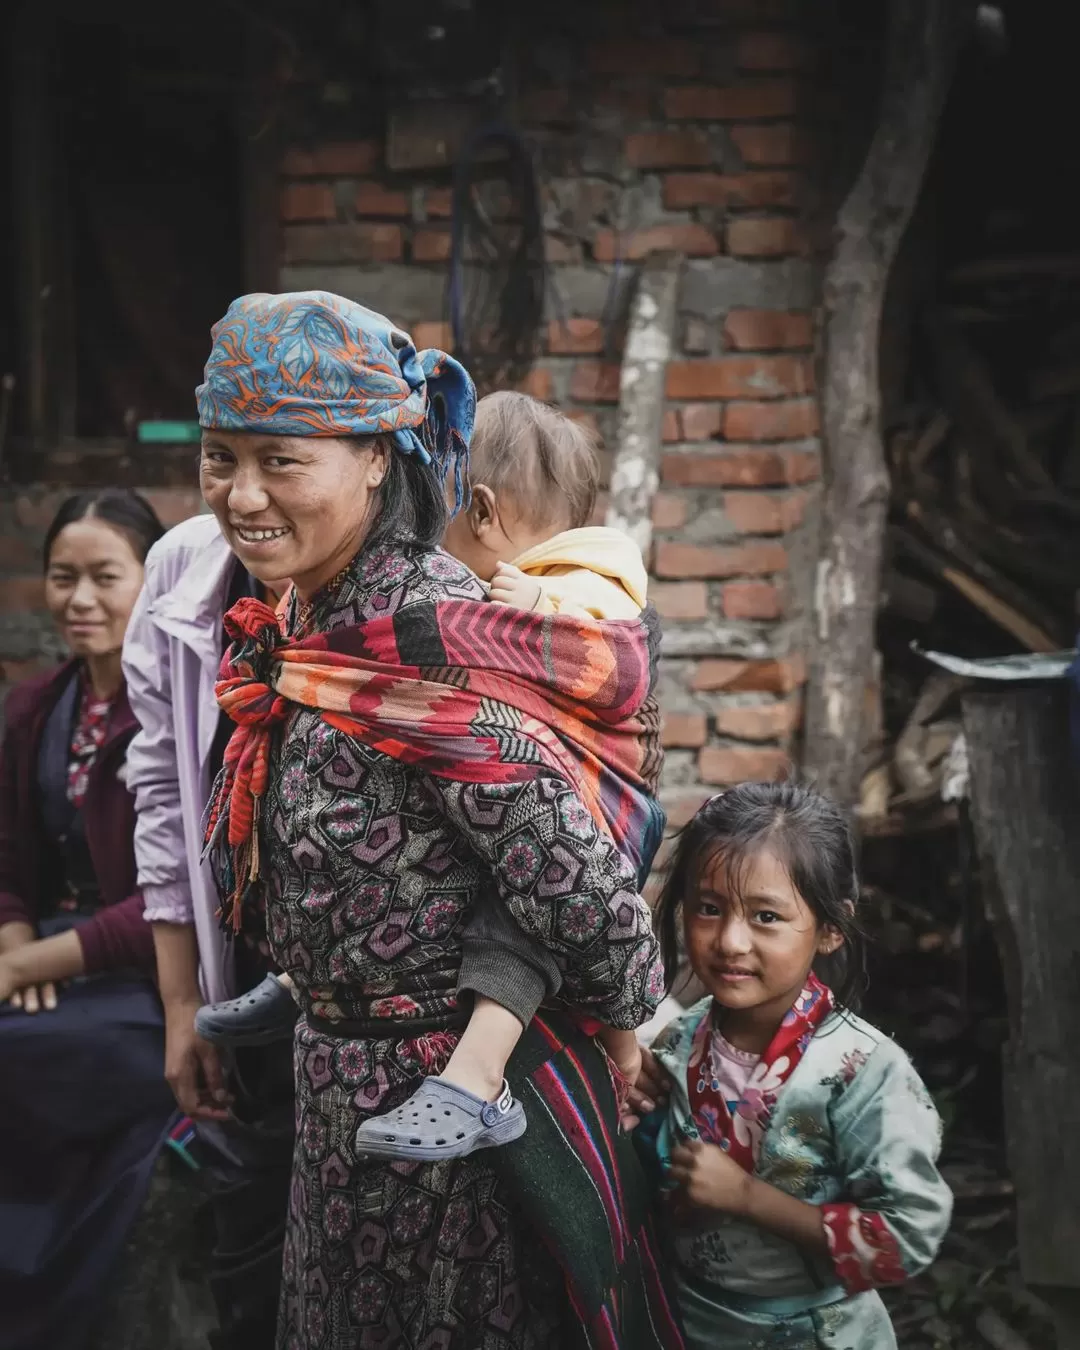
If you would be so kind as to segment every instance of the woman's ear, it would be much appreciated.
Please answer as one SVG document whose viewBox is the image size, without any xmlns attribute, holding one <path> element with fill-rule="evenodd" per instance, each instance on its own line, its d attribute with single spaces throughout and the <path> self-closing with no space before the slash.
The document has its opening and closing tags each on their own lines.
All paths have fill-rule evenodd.
<svg viewBox="0 0 1080 1350">
<path fill-rule="evenodd" d="M 378 437 L 372 442 L 367 477 L 367 486 L 373 490 L 381 486 L 386 476 L 389 460 L 389 448 L 384 438 Z"/>
<path fill-rule="evenodd" d="M 492 530 L 498 528 L 499 518 L 496 497 L 492 490 L 485 484 L 479 483 L 472 486 L 471 500 L 467 510 L 467 517 L 474 537 L 480 542 Z"/>
</svg>

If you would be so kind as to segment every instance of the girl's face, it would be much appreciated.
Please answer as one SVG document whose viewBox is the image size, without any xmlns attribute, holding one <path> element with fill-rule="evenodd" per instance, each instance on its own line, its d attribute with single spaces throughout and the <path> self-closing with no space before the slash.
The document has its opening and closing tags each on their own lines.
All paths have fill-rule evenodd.
<svg viewBox="0 0 1080 1350">
<path fill-rule="evenodd" d="M 387 468 L 385 447 L 380 441 L 361 446 L 337 437 L 269 437 L 258 433 L 209 430 L 203 434 L 200 477 L 203 498 L 216 517 L 230 547 L 251 574 L 270 585 L 288 577 L 304 599 L 335 576 L 355 555 L 371 522 L 377 493 Z"/>
<path fill-rule="evenodd" d="M 794 885 L 784 865 L 766 845 L 743 861 L 735 888 L 722 853 L 711 857 L 701 872 L 697 890 L 684 903 L 684 930 L 688 957 L 695 972 L 720 1006 L 734 1014 L 733 1021 L 775 1029 L 803 988 L 815 957 L 836 950 L 843 940 L 837 930 L 821 924 Z"/>
<path fill-rule="evenodd" d="M 79 657 L 104 656 L 121 650 L 129 619 L 143 582 L 143 565 L 125 534 L 101 519 L 89 516 L 67 525 L 59 533 L 51 546 L 45 580 L 45 603 L 72 653 Z"/>
</svg>

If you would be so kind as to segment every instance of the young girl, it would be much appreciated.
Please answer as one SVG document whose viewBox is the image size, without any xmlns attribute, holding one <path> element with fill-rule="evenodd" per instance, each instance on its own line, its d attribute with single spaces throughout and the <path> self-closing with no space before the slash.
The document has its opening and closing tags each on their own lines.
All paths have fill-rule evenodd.
<svg viewBox="0 0 1080 1350">
<path fill-rule="evenodd" d="M 942 1129 L 931 1099 L 902 1049 L 847 1008 L 861 972 L 855 909 L 858 890 L 851 833 L 839 809 L 814 791 L 795 784 L 748 783 L 707 801 L 683 833 L 656 916 L 670 980 L 675 969 L 679 918 L 690 964 L 710 995 L 663 1029 L 649 1054 L 632 1101 L 649 1114 L 638 1128 L 638 1144 L 664 1177 L 669 1237 L 690 1350 L 885 1350 L 898 1344 L 876 1287 L 901 1282 L 931 1264 L 948 1227 L 952 1198 L 936 1167 Z"/>
</svg>

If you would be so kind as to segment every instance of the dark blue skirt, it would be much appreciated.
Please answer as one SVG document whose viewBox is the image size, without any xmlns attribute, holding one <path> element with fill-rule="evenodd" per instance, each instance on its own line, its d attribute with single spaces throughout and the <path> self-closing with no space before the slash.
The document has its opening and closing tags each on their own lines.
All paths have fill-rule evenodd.
<svg viewBox="0 0 1080 1350">
<path fill-rule="evenodd" d="M 145 1199 L 154 1166 L 176 1106 L 163 1076 L 164 1034 L 162 1010 L 156 990 L 148 979 L 118 974 L 77 980 L 60 991 L 57 1010 L 31 1015 L 0 1005 L 0 1350 L 82 1350 L 108 1292 L 126 1236 Z"/>
</svg>

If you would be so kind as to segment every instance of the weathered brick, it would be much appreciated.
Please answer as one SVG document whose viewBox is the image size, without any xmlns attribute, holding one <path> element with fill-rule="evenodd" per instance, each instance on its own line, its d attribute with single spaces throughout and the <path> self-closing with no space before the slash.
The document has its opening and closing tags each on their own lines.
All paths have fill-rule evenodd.
<svg viewBox="0 0 1080 1350">
<path fill-rule="evenodd" d="M 734 620 L 773 620 L 781 618 L 784 610 L 783 596 L 779 588 L 772 583 L 760 581 L 735 581 L 724 586 L 722 600 L 724 616 Z"/>
<path fill-rule="evenodd" d="M 577 317 L 571 317 L 561 320 L 551 320 L 548 326 L 548 349 L 553 354 L 591 354 L 603 352 L 605 344 L 605 330 L 597 319 Z"/>
<path fill-rule="evenodd" d="M 724 498 L 724 510 L 729 520 L 740 533 L 761 535 L 782 534 L 796 527 L 804 518 L 807 499 L 805 493 L 783 494 L 756 492 L 726 492 Z"/>
<path fill-rule="evenodd" d="M 404 191 L 387 188 L 377 181 L 369 181 L 358 184 L 354 202 L 355 212 L 360 216 L 403 218 L 409 214 L 409 197 Z"/>
<path fill-rule="evenodd" d="M 443 187 L 425 187 L 423 195 L 423 207 L 427 216 L 433 218 L 450 218 L 452 214 L 452 189 Z"/>
<path fill-rule="evenodd" d="M 767 82 L 757 82 L 725 88 L 714 85 L 673 86 L 665 91 L 664 102 L 666 116 L 672 119 L 690 119 L 712 121 L 752 121 L 793 116 L 797 105 L 797 86 L 789 79 Z"/>
<path fill-rule="evenodd" d="M 627 260 L 640 260 L 655 251 L 681 252 L 692 257 L 714 256 L 719 250 L 716 232 L 697 222 L 687 222 L 659 225 L 626 232 L 604 229 L 597 232 L 593 246 L 593 254 L 596 261 L 607 263 L 620 258 Z"/>
<path fill-rule="evenodd" d="M 44 609 L 44 577 L 39 574 L 21 574 L 4 578 L 0 586 L 0 613 L 21 613 Z"/>
<path fill-rule="evenodd" d="M 403 233 L 400 225 L 385 223 L 356 222 L 347 224 L 297 225 L 287 227 L 283 232 L 284 261 L 288 264 L 311 263 L 337 265 L 355 263 L 400 261 L 404 251 Z"/>
<path fill-rule="evenodd" d="M 796 180 L 790 172 L 765 171 L 734 174 L 682 172 L 665 174 L 663 181 L 663 202 L 668 210 L 684 210 L 699 206 L 713 207 L 722 209 L 743 207 L 748 208 L 789 207 L 796 204 Z"/>
<path fill-rule="evenodd" d="M 714 721 L 717 734 L 743 740 L 762 741 L 782 739 L 792 734 L 798 727 L 801 716 L 801 702 L 798 698 L 750 705 L 725 705 L 716 710 Z"/>
<path fill-rule="evenodd" d="M 30 493 L 20 494 L 15 500 L 15 517 L 18 524 L 24 528 L 42 530 L 47 529 L 62 502 L 68 494 L 64 491 L 57 490 L 44 493 Z"/>
<path fill-rule="evenodd" d="M 719 436 L 722 424 L 722 404 L 715 403 L 691 403 L 682 406 L 679 411 L 683 439 L 689 442 L 703 442 Z"/>
<path fill-rule="evenodd" d="M 787 552 L 782 544 L 774 542 L 745 542 L 728 546 L 701 545 L 661 540 L 656 543 L 654 567 L 655 575 L 664 578 L 723 578 L 774 573 L 784 571 L 788 562 Z"/>
<path fill-rule="evenodd" d="M 632 168 L 653 169 L 708 166 L 714 157 L 708 140 L 702 133 L 690 129 L 634 133 L 626 138 L 624 149 L 627 162 Z"/>
<path fill-rule="evenodd" d="M 736 63 L 739 69 L 750 71 L 795 71 L 804 69 L 811 64 L 811 53 L 806 43 L 793 33 L 773 30 L 742 33 L 737 44 Z"/>
<path fill-rule="evenodd" d="M 653 499 L 651 510 L 651 519 L 654 529 L 663 530 L 680 530 L 687 522 L 689 511 L 688 501 L 683 497 L 670 493 L 659 492 Z"/>
<path fill-rule="evenodd" d="M 413 325 L 411 329 L 411 335 L 417 350 L 435 348 L 452 353 L 453 337 L 450 324 L 444 321 L 423 321 Z"/>
<path fill-rule="evenodd" d="M 656 37 L 652 38 L 627 38 L 596 43 L 589 48 L 588 63 L 592 72 L 597 75 L 660 76 L 693 77 L 700 70 L 700 45 L 684 39 Z"/>
<path fill-rule="evenodd" d="M 661 804 L 667 816 L 668 830 L 680 830 L 691 820 L 711 794 L 707 787 L 691 786 L 672 789 L 666 789 L 661 791 Z"/>
<path fill-rule="evenodd" d="M 808 158 L 808 139 L 800 129 L 790 124 L 746 125 L 734 127 L 729 135 L 746 165 L 764 167 L 781 167 L 805 164 Z"/>
<path fill-rule="evenodd" d="M 30 571 L 41 566 L 42 561 L 40 545 L 36 542 L 19 536 L 2 536 L 0 540 L 0 569 L 7 571 Z M 5 583 L 0 578 L 0 587 Z"/>
<path fill-rule="evenodd" d="M 615 88 L 610 86 L 594 89 L 593 102 L 595 111 L 599 114 L 613 115 L 631 122 L 649 122 L 653 115 L 653 89 L 647 84 L 637 82 L 631 87 Z"/>
<path fill-rule="evenodd" d="M 333 221 L 337 214 L 335 199 L 332 185 L 328 183 L 293 181 L 284 184 L 281 191 L 280 211 L 281 219 L 288 222 L 301 221 Z"/>
<path fill-rule="evenodd" d="M 446 262 L 451 256 L 451 234 L 449 230 L 432 228 L 423 228 L 415 231 L 412 244 L 412 259 L 416 263 Z"/>
<path fill-rule="evenodd" d="M 682 441 L 682 433 L 679 412 L 674 409 L 668 408 L 664 410 L 662 425 L 662 441 L 667 443 Z"/>
<path fill-rule="evenodd" d="M 570 390 L 570 397 L 578 402 L 601 403 L 617 403 L 619 396 L 620 367 L 615 364 L 596 361 L 580 361 L 575 366 L 571 377 Z"/>
<path fill-rule="evenodd" d="M 519 114 L 523 122 L 537 124 L 560 122 L 573 116 L 573 107 L 569 87 L 560 88 L 536 88 L 523 91 L 519 101 Z"/>
<path fill-rule="evenodd" d="M 734 257 L 761 258 L 783 257 L 799 253 L 803 245 L 803 239 L 797 221 L 788 217 L 747 217 L 731 220 L 728 224 L 726 234 L 728 252 Z"/>
<path fill-rule="evenodd" d="M 705 715 L 697 713 L 664 713 L 661 730 L 662 744 L 666 747 L 698 748 L 704 746 L 708 738 L 708 730 Z"/>
<path fill-rule="evenodd" d="M 708 617 L 708 589 L 703 581 L 664 582 L 657 581 L 650 584 L 648 597 L 662 619 L 674 621 L 700 621 Z"/>
<path fill-rule="evenodd" d="M 704 783 L 721 786 L 728 786 L 751 781 L 776 781 L 786 776 L 791 767 L 789 757 L 780 749 L 738 747 L 704 746 L 699 755 L 699 772 Z"/>
<path fill-rule="evenodd" d="M 706 659 L 697 663 L 689 686 L 696 692 L 768 692 L 778 694 L 788 694 L 803 685 L 806 679 L 806 669 L 804 657 L 800 653 L 791 657 L 761 660 L 743 660 L 727 658 Z"/>
<path fill-rule="evenodd" d="M 815 436 L 819 429 L 819 413 L 817 399 L 802 398 L 775 402 L 735 402 L 727 404 L 724 411 L 724 436 L 731 441 L 755 441 L 794 440 Z"/>
<path fill-rule="evenodd" d="M 550 370 L 540 366 L 534 366 L 523 379 L 514 387 L 519 391 L 541 401 L 550 401 L 553 396 L 553 378 Z"/>
<path fill-rule="evenodd" d="M 667 397 L 674 399 L 697 400 L 703 399 L 781 398 L 808 393 L 813 390 L 813 363 L 808 357 L 785 355 L 723 357 L 713 360 L 672 362 L 667 369 Z"/>
<path fill-rule="evenodd" d="M 372 139 L 347 142 L 328 142 L 309 147 L 292 147 L 285 152 L 282 163 L 282 171 L 285 176 L 312 177 L 362 176 L 373 172 L 379 160 L 380 143 Z"/>
<path fill-rule="evenodd" d="M 805 312 L 759 309 L 734 309 L 726 318 L 723 331 L 726 346 L 736 350 L 774 350 L 808 348 L 813 345 L 813 317 Z"/>
<path fill-rule="evenodd" d="M 817 456 L 805 451 L 732 446 L 711 452 L 686 453 L 670 452 L 663 455 L 661 462 L 661 480 L 665 485 L 675 487 L 756 487 L 789 485 L 812 481 L 818 474 Z"/>
<path fill-rule="evenodd" d="M 695 316 L 690 316 L 684 321 L 682 347 L 685 353 L 698 355 L 711 353 L 713 346 L 713 326 L 704 320 Z"/>
<path fill-rule="evenodd" d="M 571 264 L 581 262 L 583 255 L 582 245 L 579 240 L 568 238 L 548 232 L 544 238 L 545 261 L 549 264 Z"/>
<path fill-rule="evenodd" d="M 153 508 L 164 525 L 169 528 L 200 513 L 204 505 L 200 491 L 196 488 L 160 488 L 140 489 L 141 493 Z"/>
</svg>

